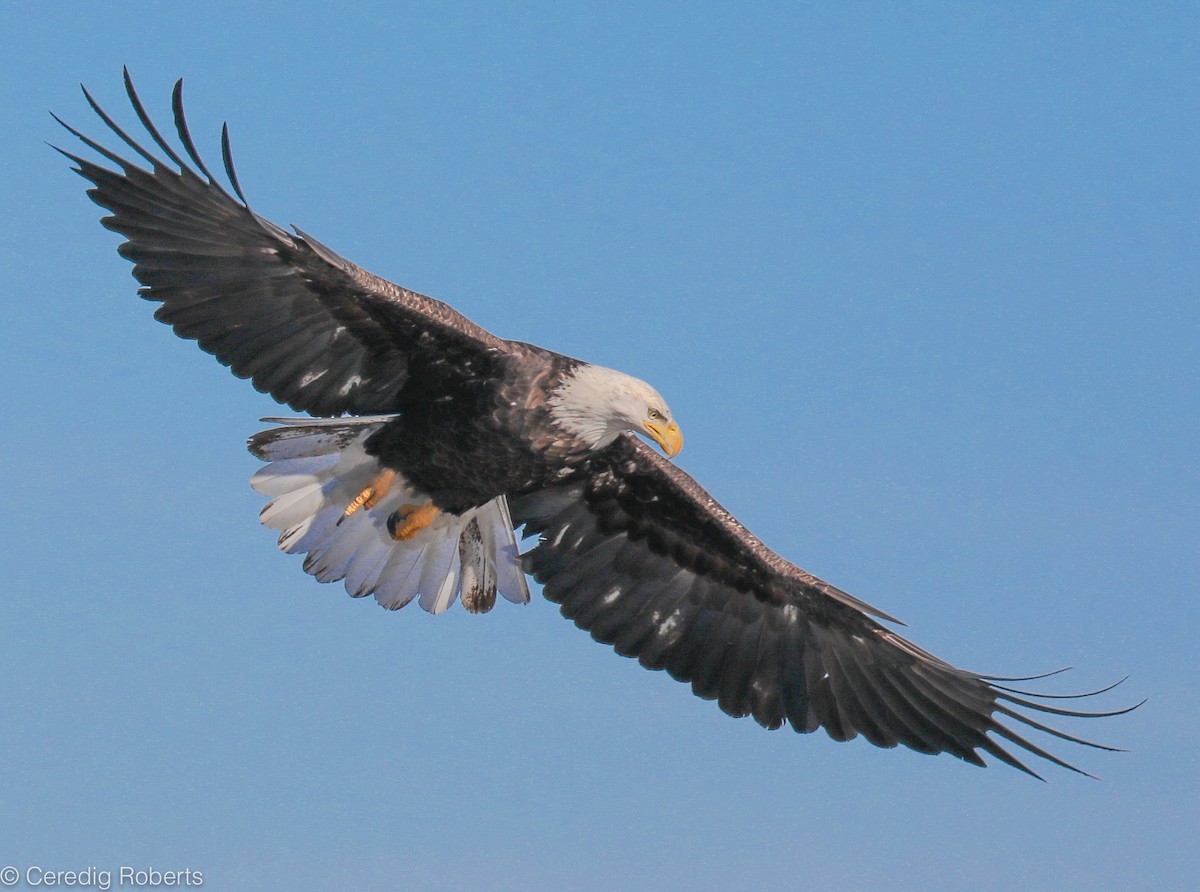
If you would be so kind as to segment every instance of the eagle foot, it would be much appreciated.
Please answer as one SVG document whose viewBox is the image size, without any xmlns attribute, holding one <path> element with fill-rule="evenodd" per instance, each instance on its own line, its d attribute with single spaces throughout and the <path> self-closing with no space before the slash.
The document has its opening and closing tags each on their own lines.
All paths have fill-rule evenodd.
<svg viewBox="0 0 1200 892">
<path fill-rule="evenodd" d="M 361 508 L 371 509 L 388 493 L 396 474 L 394 470 L 385 468 L 369 480 L 367 484 L 349 504 L 343 513 L 343 519 L 348 518 Z"/>
<path fill-rule="evenodd" d="M 387 529 L 392 538 L 396 540 L 407 541 L 432 524 L 439 512 L 438 508 L 430 503 L 403 505 L 389 516 L 387 522 Z"/>
</svg>

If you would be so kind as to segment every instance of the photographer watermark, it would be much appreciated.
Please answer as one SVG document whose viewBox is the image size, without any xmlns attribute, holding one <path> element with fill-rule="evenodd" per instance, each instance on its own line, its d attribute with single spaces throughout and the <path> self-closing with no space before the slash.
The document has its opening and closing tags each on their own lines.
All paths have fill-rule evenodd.
<svg viewBox="0 0 1200 892">
<path fill-rule="evenodd" d="M 55 887 L 69 887 L 108 890 L 115 888 L 151 888 L 200 886 L 204 884 L 203 872 L 185 867 L 181 869 L 165 870 L 151 866 L 141 867 L 123 865 L 113 869 L 90 866 L 77 870 L 56 869 L 40 865 L 30 865 L 22 869 L 12 865 L 0 867 L 0 886 L 11 888 L 23 885 L 30 888 Z"/>
</svg>

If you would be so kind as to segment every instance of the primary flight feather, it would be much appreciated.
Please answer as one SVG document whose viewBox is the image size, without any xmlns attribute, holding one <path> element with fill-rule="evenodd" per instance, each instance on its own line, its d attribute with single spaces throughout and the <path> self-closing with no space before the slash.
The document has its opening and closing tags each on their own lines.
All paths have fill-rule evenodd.
<svg viewBox="0 0 1200 892">
<path fill-rule="evenodd" d="M 929 654 L 871 617 L 893 619 L 772 553 L 690 477 L 631 432 L 649 437 L 671 458 L 682 448 L 682 434 L 662 396 L 644 381 L 535 346 L 495 337 L 445 304 L 374 276 L 298 229 L 290 233 L 251 211 L 237 179 L 225 129 L 221 147 L 229 187 L 222 186 L 198 154 L 184 118 L 180 80 L 172 96 L 178 150 L 156 128 L 125 73 L 126 92 L 151 145 L 149 149 L 116 124 L 84 90 L 91 108 L 140 161 L 134 163 L 63 123 L 112 168 L 64 151 L 88 181 L 91 199 L 111 212 L 102 224 L 126 237 L 118 252 L 133 262 L 141 296 L 160 303 L 155 316 L 276 400 L 313 417 L 285 420 L 250 439 L 250 451 L 268 463 L 251 479 L 255 489 L 270 499 L 261 516 L 286 552 L 306 555 L 304 569 L 322 582 L 343 581 L 348 592 L 396 610 L 414 599 L 435 614 L 459 600 L 473 613 L 489 611 L 498 596 L 527 602 L 526 572 L 575 624 L 648 668 L 663 669 L 732 716 L 752 715 L 765 728 L 823 729 L 838 741 L 862 735 L 875 745 L 952 755 L 981 766 L 984 752 L 1033 775 L 1015 750 L 1079 771 L 1017 732 L 1023 725 L 1075 743 L 1110 749 L 1048 727 L 1033 715 L 1100 717 L 1130 711 L 1084 712 L 1060 708 L 1004 682 L 1019 681 L 965 672 Z M 520 555 L 514 531 L 539 536 L 533 550 Z"/>
</svg>

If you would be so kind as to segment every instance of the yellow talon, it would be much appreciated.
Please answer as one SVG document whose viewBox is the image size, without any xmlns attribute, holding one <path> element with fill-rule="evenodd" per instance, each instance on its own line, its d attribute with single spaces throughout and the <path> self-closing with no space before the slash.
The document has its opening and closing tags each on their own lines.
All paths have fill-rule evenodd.
<svg viewBox="0 0 1200 892">
<path fill-rule="evenodd" d="M 347 507 L 344 512 L 343 519 L 352 515 L 361 508 L 371 509 L 387 494 L 395 477 L 396 471 L 385 468 L 372 478 Z"/>
<path fill-rule="evenodd" d="M 387 523 L 388 530 L 393 539 L 407 541 L 432 524 L 440 510 L 430 502 L 419 505 L 415 504 L 403 505 L 389 516 Z"/>
</svg>

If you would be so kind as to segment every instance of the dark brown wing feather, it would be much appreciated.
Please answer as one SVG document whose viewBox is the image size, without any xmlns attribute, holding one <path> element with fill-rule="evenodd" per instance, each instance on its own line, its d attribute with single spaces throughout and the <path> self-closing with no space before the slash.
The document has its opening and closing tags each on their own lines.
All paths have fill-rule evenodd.
<svg viewBox="0 0 1200 892">
<path fill-rule="evenodd" d="M 292 235 L 249 210 L 233 168 L 227 131 L 222 132 L 222 152 L 233 195 L 220 185 L 197 153 L 184 118 L 180 80 L 173 93 L 174 119 L 180 143 L 191 164 L 163 138 L 147 114 L 126 71 L 125 88 L 142 126 L 166 159 L 151 154 L 119 127 L 84 90 L 87 100 L 106 125 L 149 166 L 144 170 L 63 123 L 66 128 L 119 169 L 111 170 L 68 152 L 79 173 L 94 184 L 87 194 L 112 213 L 102 224 L 128 238 L 118 251 L 133 262 L 142 297 L 162 303 L 154 315 L 264 392 L 295 409 L 316 415 L 369 414 L 392 411 L 415 351 L 430 351 L 449 361 L 502 351 L 505 343 L 442 303 L 372 275 L 301 232 Z"/>
<path fill-rule="evenodd" d="M 594 458 L 584 478 L 510 500 L 514 523 L 525 523 L 525 534 L 541 534 L 537 546 L 525 556 L 526 566 L 564 615 L 624 656 L 635 657 L 647 668 L 662 669 L 735 717 L 751 715 L 763 726 L 776 729 L 786 722 L 802 733 L 822 727 L 837 741 L 861 735 L 882 748 L 902 744 L 924 753 L 947 752 L 981 766 L 980 750 L 1033 775 L 997 738 L 1061 766 L 1078 770 L 1015 732 L 1005 719 L 1078 743 L 1110 749 L 1048 728 L 1017 709 L 1068 716 L 1113 715 L 1062 710 L 1032 699 L 1041 696 L 1002 686 L 1004 680 L 962 671 L 915 646 L 867 615 L 875 610 L 773 554 L 681 470 L 629 435 Z"/>
</svg>

